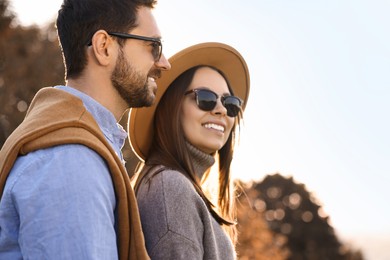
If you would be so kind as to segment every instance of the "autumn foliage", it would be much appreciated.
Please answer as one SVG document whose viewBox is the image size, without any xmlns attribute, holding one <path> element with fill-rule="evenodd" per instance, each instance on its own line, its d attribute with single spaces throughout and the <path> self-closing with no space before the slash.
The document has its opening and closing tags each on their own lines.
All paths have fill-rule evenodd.
<svg viewBox="0 0 390 260">
<path fill-rule="evenodd" d="M 362 252 L 353 249 L 351 245 L 343 244 L 338 238 L 333 228 L 329 223 L 329 217 L 322 209 L 314 195 L 307 191 L 304 184 L 296 183 L 292 177 L 285 177 L 279 174 L 266 175 L 261 181 L 248 183 L 238 182 L 244 188 L 239 198 L 241 206 L 238 213 L 238 221 L 241 234 L 239 238 L 240 243 L 238 250 L 242 259 L 284 259 L 299 260 L 303 259 L 318 260 L 326 259 L 339 260 L 364 260 Z"/>
</svg>

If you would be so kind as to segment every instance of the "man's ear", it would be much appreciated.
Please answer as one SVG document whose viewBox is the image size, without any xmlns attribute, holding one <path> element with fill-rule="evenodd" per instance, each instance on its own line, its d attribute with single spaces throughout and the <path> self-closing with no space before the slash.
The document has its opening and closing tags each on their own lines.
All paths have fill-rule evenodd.
<svg viewBox="0 0 390 260">
<path fill-rule="evenodd" d="M 92 49 L 98 63 L 99 63 L 104 66 L 108 65 L 112 59 L 115 50 L 114 48 L 116 47 L 112 38 L 105 30 L 99 30 L 97 31 L 96 31 L 91 40 L 92 44 Z"/>
</svg>

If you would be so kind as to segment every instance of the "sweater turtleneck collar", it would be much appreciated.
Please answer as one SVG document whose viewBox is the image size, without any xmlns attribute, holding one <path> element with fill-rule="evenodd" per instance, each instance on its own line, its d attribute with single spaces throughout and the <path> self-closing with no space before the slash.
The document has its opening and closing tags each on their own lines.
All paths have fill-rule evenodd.
<svg viewBox="0 0 390 260">
<path fill-rule="evenodd" d="M 194 169 L 196 175 L 201 179 L 206 171 L 207 170 L 215 163 L 215 158 L 211 155 L 203 152 L 188 142 L 186 142 L 188 150 L 192 160 Z"/>
</svg>

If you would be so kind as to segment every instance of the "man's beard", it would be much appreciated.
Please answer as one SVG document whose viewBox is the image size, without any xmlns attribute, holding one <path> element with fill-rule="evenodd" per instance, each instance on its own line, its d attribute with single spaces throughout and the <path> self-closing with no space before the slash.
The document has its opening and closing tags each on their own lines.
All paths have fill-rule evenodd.
<svg viewBox="0 0 390 260">
<path fill-rule="evenodd" d="M 155 94 L 152 89 L 149 88 L 147 75 L 143 75 L 132 66 L 125 60 L 123 52 L 120 50 L 117 62 L 111 77 L 112 84 L 121 96 L 123 100 L 125 100 L 129 107 L 136 107 L 151 106 L 155 98 Z M 156 72 L 154 73 L 157 75 L 160 73 Z"/>
</svg>

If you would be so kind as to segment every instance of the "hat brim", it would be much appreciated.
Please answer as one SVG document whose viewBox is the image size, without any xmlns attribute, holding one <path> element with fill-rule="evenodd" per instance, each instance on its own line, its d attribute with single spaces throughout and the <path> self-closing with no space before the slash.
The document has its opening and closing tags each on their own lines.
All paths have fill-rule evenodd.
<svg viewBox="0 0 390 260">
<path fill-rule="evenodd" d="M 149 151 L 153 137 L 153 120 L 156 108 L 161 98 L 170 84 L 181 74 L 191 68 L 200 65 L 206 65 L 214 67 L 222 71 L 229 82 L 234 94 L 243 100 L 243 109 L 245 108 L 249 95 L 250 83 L 248 67 L 245 61 L 238 51 L 228 45 L 215 42 L 210 42 L 206 43 L 201 43 L 187 48 L 177 53 L 170 58 L 171 70 L 163 71 L 161 77 L 156 81 L 158 88 L 155 100 L 151 107 L 133 108 L 130 111 L 128 126 L 130 144 L 134 152 L 140 160 L 145 161 Z"/>
</svg>

